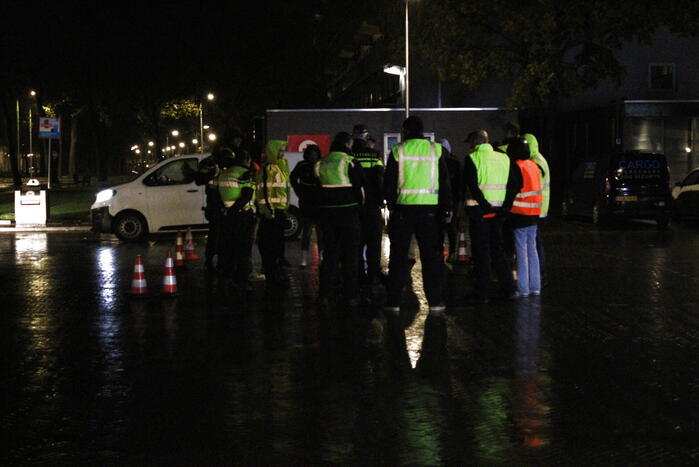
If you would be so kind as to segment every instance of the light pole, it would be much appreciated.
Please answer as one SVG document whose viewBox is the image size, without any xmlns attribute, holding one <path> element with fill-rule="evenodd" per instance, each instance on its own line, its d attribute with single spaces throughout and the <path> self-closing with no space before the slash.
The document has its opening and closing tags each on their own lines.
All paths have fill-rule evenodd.
<svg viewBox="0 0 699 467">
<path fill-rule="evenodd" d="M 21 160 L 26 167 L 26 161 L 20 157 L 21 153 L 20 142 L 20 107 L 19 98 L 16 101 L 16 129 L 17 147 L 16 152 L 17 150 L 17 156 L 18 164 Z"/>
<path fill-rule="evenodd" d="M 406 120 L 409 116 L 409 93 L 410 95 L 409 86 L 409 0 L 405 0 L 405 114 Z"/>
<path fill-rule="evenodd" d="M 200 99 L 199 108 L 200 130 L 200 141 L 201 139 L 200 153 L 203 153 L 204 149 L 204 137 L 203 130 L 204 132 L 203 117 L 203 103 Z M 206 97 L 208 101 L 212 101 L 216 98 L 213 93 L 209 92 Z"/>
</svg>

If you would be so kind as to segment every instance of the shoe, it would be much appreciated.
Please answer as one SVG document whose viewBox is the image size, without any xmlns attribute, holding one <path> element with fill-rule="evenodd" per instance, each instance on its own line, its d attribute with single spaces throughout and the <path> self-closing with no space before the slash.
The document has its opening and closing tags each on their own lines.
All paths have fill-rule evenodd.
<svg viewBox="0 0 699 467">
<path fill-rule="evenodd" d="M 398 317 L 400 313 L 400 307 L 396 306 L 385 306 L 384 309 L 384 313 L 388 316 L 394 317 Z"/>
<path fill-rule="evenodd" d="M 302 254 L 302 259 L 300 264 L 300 268 L 305 268 L 307 265 L 308 252 L 307 251 L 303 251 Z"/>
<path fill-rule="evenodd" d="M 443 305 L 438 305 L 440 306 L 430 306 L 429 309 L 429 315 L 434 317 L 443 316 L 446 309 L 447 308 Z"/>
<path fill-rule="evenodd" d="M 541 292 L 539 291 L 531 291 L 529 295 L 532 296 L 540 296 Z"/>
</svg>

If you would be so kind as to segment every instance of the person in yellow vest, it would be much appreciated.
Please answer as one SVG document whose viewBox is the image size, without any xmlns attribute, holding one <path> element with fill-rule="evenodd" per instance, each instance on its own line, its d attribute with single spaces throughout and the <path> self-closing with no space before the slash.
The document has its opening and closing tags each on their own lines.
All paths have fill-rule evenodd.
<svg viewBox="0 0 699 467">
<path fill-rule="evenodd" d="M 205 251 L 205 265 L 208 272 L 214 272 L 214 258 L 217 257 L 219 248 L 219 230 L 221 218 L 221 209 L 223 206 L 218 189 L 218 176 L 223 169 L 232 165 L 234 156 L 231 150 L 227 148 L 217 148 L 212 151 L 212 155 L 202 160 L 197 169 L 192 175 L 197 185 L 205 185 L 206 204 L 203 208 L 209 227 Z"/>
<path fill-rule="evenodd" d="M 329 154 L 315 163 L 315 173 L 320 183 L 318 210 L 323 241 L 323 257 L 320 269 L 319 305 L 324 307 L 329 304 L 336 278 L 338 266 L 341 265 L 344 296 L 345 303 L 352 307 L 358 306 L 360 300 L 359 289 L 360 210 L 364 200 L 363 188 L 364 184 L 364 174 L 360 165 L 351 157 L 352 137 L 349 133 L 341 132 L 336 135 L 331 145 Z"/>
<path fill-rule="evenodd" d="M 542 236 L 542 229 L 546 225 L 550 202 L 550 182 L 551 178 L 548 162 L 539 151 L 539 145 L 536 138 L 533 134 L 527 133 L 522 136 L 529 143 L 530 155 L 531 159 L 541 170 L 542 198 L 542 205 L 537 228 L 537 251 L 539 256 L 539 260 L 542 288 L 544 287 L 546 282 L 545 277 L 545 251 Z"/>
<path fill-rule="evenodd" d="M 403 288 L 408 278 L 408 253 L 412 236 L 415 235 L 419 247 L 424 288 L 430 311 L 434 315 L 442 314 L 445 308 L 442 296 L 444 265 L 441 254 L 441 225 L 450 220 L 453 207 L 449 175 L 440 144 L 424 139 L 422 119 L 412 115 L 403 122 L 404 142 L 394 145 L 388 157 L 384 180 L 384 194 L 390 213 L 388 229 L 390 241 L 389 273 L 385 311 L 391 317 L 399 314 Z"/>
<path fill-rule="evenodd" d="M 286 141 L 272 140 L 267 143 L 260 168 L 255 177 L 256 204 L 260 220 L 258 234 L 258 246 L 262 259 L 265 276 L 268 283 L 284 283 L 288 280 L 281 268 L 280 264 L 284 250 L 284 230 L 286 222 L 286 212 L 288 208 L 289 182 L 288 177 L 278 164 L 278 155 L 286 149 Z"/>
<path fill-rule="evenodd" d="M 505 214 L 509 209 L 516 192 L 513 187 L 515 181 L 511 174 L 511 163 L 506 154 L 495 151 L 489 143 L 488 133 L 483 129 L 470 134 L 466 141 L 471 147 L 471 151 L 464 161 L 465 205 L 469 220 L 469 230 L 471 238 L 476 280 L 475 293 L 475 300 L 480 303 L 486 303 L 489 298 L 489 287 L 492 264 L 495 270 L 503 295 L 509 298 L 514 292 L 514 285 L 511 271 L 504 252 L 502 231 Z"/>
<path fill-rule="evenodd" d="M 517 192 L 510 211 L 512 223 L 516 256 L 517 272 L 517 297 L 525 297 L 529 295 L 539 295 L 541 291 L 539 261 L 536 244 L 537 225 L 542 206 L 541 169 L 530 158 L 530 148 L 526 139 L 519 138 L 509 143 L 507 150 L 507 154 L 516 166 L 512 169 L 515 175 Z"/>
<path fill-rule="evenodd" d="M 218 189 L 223 205 L 221 212 L 221 226 L 219 254 L 219 272 L 226 280 L 226 286 L 231 286 L 238 290 L 251 291 L 249 276 L 251 272 L 251 254 L 255 221 L 254 214 L 254 187 L 250 165 L 250 151 L 240 146 L 231 166 L 222 170 L 218 177 Z"/>
</svg>

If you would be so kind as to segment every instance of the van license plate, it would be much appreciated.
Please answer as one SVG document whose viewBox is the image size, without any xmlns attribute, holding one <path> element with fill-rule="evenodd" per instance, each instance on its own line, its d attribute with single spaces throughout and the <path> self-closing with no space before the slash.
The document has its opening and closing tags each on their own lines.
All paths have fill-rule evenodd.
<svg viewBox="0 0 699 467">
<path fill-rule="evenodd" d="M 616 199 L 616 201 L 624 202 L 633 201 L 638 201 L 638 197 L 636 196 L 618 196 L 614 199 Z"/>
</svg>

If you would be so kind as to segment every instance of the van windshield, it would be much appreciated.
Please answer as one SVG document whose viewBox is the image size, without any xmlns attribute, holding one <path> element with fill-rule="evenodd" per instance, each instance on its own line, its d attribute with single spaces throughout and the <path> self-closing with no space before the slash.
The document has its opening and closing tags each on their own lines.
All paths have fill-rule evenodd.
<svg viewBox="0 0 699 467">
<path fill-rule="evenodd" d="M 669 175 L 666 160 L 664 156 L 660 154 L 627 153 L 618 156 L 614 169 L 615 173 L 615 179 L 626 184 L 630 184 L 667 182 Z"/>
</svg>

